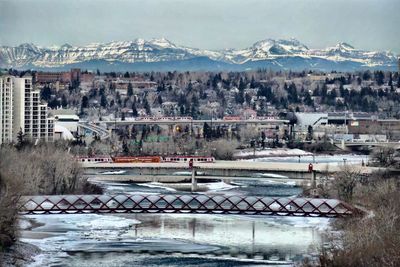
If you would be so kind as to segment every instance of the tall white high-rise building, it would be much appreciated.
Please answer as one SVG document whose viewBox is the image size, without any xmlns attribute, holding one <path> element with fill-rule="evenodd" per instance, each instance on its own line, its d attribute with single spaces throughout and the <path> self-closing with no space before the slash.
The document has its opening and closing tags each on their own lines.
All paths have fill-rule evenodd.
<svg viewBox="0 0 400 267">
<path fill-rule="evenodd" d="M 13 121 L 13 85 L 12 76 L 6 75 L 4 76 L 0 76 L 0 144 L 7 143 L 11 142 L 13 137 L 12 133 Z"/>
<path fill-rule="evenodd" d="M 8 98 L 2 96 L 1 103 L 8 103 L 7 110 L 11 117 L 10 116 L 11 123 L 1 122 L 1 129 L 8 126 L 7 138 L 2 138 L 3 143 L 17 140 L 17 136 L 21 130 L 25 137 L 34 141 L 38 140 L 53 141 L 54 131 L 54 120 L 47 117 L 47 105 L 40 102 L 40 90 L 33 90 L 32 77 L 26 76 L 21 78 L 12 76 L 2 76 L 1 79 L 4 86 L 0 88 L 5 88 L 11 92 L 11 100 L 8 102 Z M 0 131 L 5 134 L 5 130 Z"/>
</svg>

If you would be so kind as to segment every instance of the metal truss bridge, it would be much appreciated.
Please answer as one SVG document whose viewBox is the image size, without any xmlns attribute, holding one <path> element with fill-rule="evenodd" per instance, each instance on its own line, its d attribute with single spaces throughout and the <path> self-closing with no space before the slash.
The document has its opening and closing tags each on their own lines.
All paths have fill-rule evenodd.
<svg viewBox="0 0 400 267">
<path fill-rule="evenodd" d="M 247 196 L 195 195 L 166 195 L 159 194 L 155 195 L 62 195 L 40 196 L 25 196 L 21 198 L 20 214 L 24 215 L 31 214 L 60 214 L 111 213 L 156 213 L 209 214 L 256 215 L 295 216 L 312 217 L 341 217 L 354 215 L 360 212 L 359 210 L 342 201 L 334 199 L 302 198 L 279 198 Z"/>
</svg>

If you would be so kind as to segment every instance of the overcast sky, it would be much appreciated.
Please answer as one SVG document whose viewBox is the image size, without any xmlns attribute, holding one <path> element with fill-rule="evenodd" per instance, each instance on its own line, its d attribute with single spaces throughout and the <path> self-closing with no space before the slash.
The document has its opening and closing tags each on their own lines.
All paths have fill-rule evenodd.
<svg viewBox="0 0 400 267">
<path fill-rule="evenodd" d="M 97 42 L 121 41 L 142 38 L 146 39 L 164 37 L 177 44 L 206 49 L 245 48 L 257 41 L 268 38 L 287 38 L 294 37 L 312 48 L 320 48 L 334 45 L 339 42 L 348 42 L 357 48 L 369 50 L 389 50 L 400 54 L 400 0 L 230 0 L 0 0 L 0 45 L 15 45 L 28 42 L 43 46 L 64 44 L 81 45 Z"/>
</svg>

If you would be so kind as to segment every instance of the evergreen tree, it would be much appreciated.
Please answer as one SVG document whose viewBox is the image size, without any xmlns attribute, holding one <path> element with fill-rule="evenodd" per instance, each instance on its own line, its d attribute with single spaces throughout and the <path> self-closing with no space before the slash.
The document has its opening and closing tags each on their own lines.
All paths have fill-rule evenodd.
<svg viewBox="0 0 400 267">
<path fill-rule="evenodd" d="M 321 96 L 321 91 L 319 86 L 318 84 L 316 88 L 313 92 L 313 96 Z"/>
<path fill-rule="evenodd" d="M 136 108 L 136 104 L 135 101 L 132 105 L 132 113 L 133 117 L 137 117 L 138 116 L 138 112 Z"/>
<path fill-rule="evenodd" d="M 393 84 L 393 79 L 392 74 L 390 71 L 388 86 L 390 86 L 390 88 Z"/>
<path fill-rule="evenodd" d="M 372 79 L 371 78 L 371 74 L 369 70 L 365 71 L 364 72 L 362 78 L 364 81 Z"/>
<path fill-rule="evenodd" d="M 384 83 L 384 75 L 383 71 L 377 71 L 374 73 L 375 79 L 378 85 L 383 85 Z"/>
<path fill-rule="evenodd" d="M 308 106 L 314 106 L 314 102 L 309 92 L 307 91 L 306 90 L 304 100 L 304 104 Z"/>
<path fill-rule="evenodd" d="M 159 94 L 157 100 L 159 105 L 162 105 L 163 101 L 161 94 L 160 96 Z"/>
<path fill-rule="evenodd" d="M 189 93 L 193 90 L 193 86 L 191 81 L 189 81 L 187 89 L 188 94 Z"/>
<path fill-rule="evenodd" d="M 49 86 L 47 85 L 45 85 L 41 91 L 40 93 L 41 99 L 45 101 L 49 101 L 51 98 L 52 92 Z"/>
<path fill-rule="evenodd" d="M 307 134 L 306 139 L 307 141 L 311 141 L 313 138 L 313 127 L 310 125 L 309 125 L 307 130 Z"/>
<path fill-rule="evenodd" d="M 101 95 L 100 103 L 101 107 L 106 108 L 108 103 L 107 104 L 107 99 L 105 95 L 103 95 L 105 94 Z"/>
<path fill-rule="evenodd" d="M 248 106 L 249 105 L 250 107 L 251 101 L 251 96 L 250 95 L 246 93 L 245 96 L 245 100 Z"/>
<path fill-rule="evenodd" d="M 151 115 L 151 110 L 150 106 L 146 97 L 144 97 L 143 102 L 144 109 L 146 110 L 147 115 Z"/>
<path fill-rule="evenodd" d="M 240 78 L 238 90 L 239 88 L 239 91 L 243 91 L 246 87 L 246 83 L 244 82 L 242 78 Z"/>
<path fill-rule="evenodd" d="M 124 155 L 127 156 L 129 155 L 129 148 L 127 143 L 125 139 L 123 141 L 122 147 Z"/>
<path fill-rule="evenodd" d="M 207 122 L 205 122 L 203 126 L 203 137 L 206 139 L 210 139 L 212 136 L 212 130 L 210 126 L 209 126 Z"/>
<path fill-rule="evenodd" d="M 398 76 L 397 87 L 400 88 L 400 73 Z"/>
<path fill-rule="evenodd" d="M 27 144 L 25 140 L 25 136 L 22 130 L 22 128 L 20 128 L 19 132 L 17 134 L 17 141 L 16 146 L 17 150 L 22 150 L 26 145 Z"/>
<path fill-rule="evenodd" d="M 133 94 L 133 87 L 131 83 L 129 82 L 127 89 L 127 93 L 128 97 L 131 97 Z"/>
<path fill-rule="evenodd" d="M 296 85 L 293 83 L 292 82 L 288 88 L 285 82 L 285 87 L 284 87 L 288 93 L 288 99 L 289 103 L 298 103 L 299 101 L 297 91 Z"/>
<path fill-rule="evenodd" d="M 185 115 L 185 109 L 184 105 L 180 105 L 180 109 L 178 110 L 180 110 L 180 114 L 181 116 Z"/>
<path fill-rule="evenodd" d="M 65 95 L 63 93 L 61 100 L 61 106 L 64 108 L 66 108 L 68 104 L 68 102 Z"/>
<path fill-rule="evenodd" d="M 250 88 L 256 88 L 256 84 L 254 76 L 252 76 L 250 84 Z"/>
</svg>

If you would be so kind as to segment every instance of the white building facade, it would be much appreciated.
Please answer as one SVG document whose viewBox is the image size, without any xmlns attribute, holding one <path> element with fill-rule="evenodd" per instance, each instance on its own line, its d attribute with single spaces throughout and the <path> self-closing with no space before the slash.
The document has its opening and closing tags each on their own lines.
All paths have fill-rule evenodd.
<svg viewBox="0 0 400 267">
<path fill-rule="evenodd" d="M 6 75 L 8 76 L 1 76 L 0 79 L 0 144 L 12 142 L 13 134 L 12 136 L 13 118 L 13 87 L 12 76 Z"/>
<path fill-rule="evenodd" d="M 34 90 L 32 83 L 32 77 L 26 77 L 2 76 L 0 79 L 0 84 L 4 84 L 0 88 L 4 88 L 11 92 L 11 99 L 1 94 L 1 103 L 9 103 L 8 111 L 11 113 L 11 123 L 2 119 L 1 124 L 2 139 L 3 143 L 9 142 L 17 140 L 18 133 L 22 131 L 25 137 L 33 141 L 39 140 L 48 141 L 53 141 L 54 133 L 54 120 L 48 117 L 47 104 L 42 104 L 40 100 L 40 90 Z M 7 135 L 8 139 L 4 138 L 6 132 L 2 128 L 8 127 L 9 136 Z M 2 92 L 6 90 L 3 89 Z M 1 116 L 3 118 L 2 113 Z"/>
</svg>

